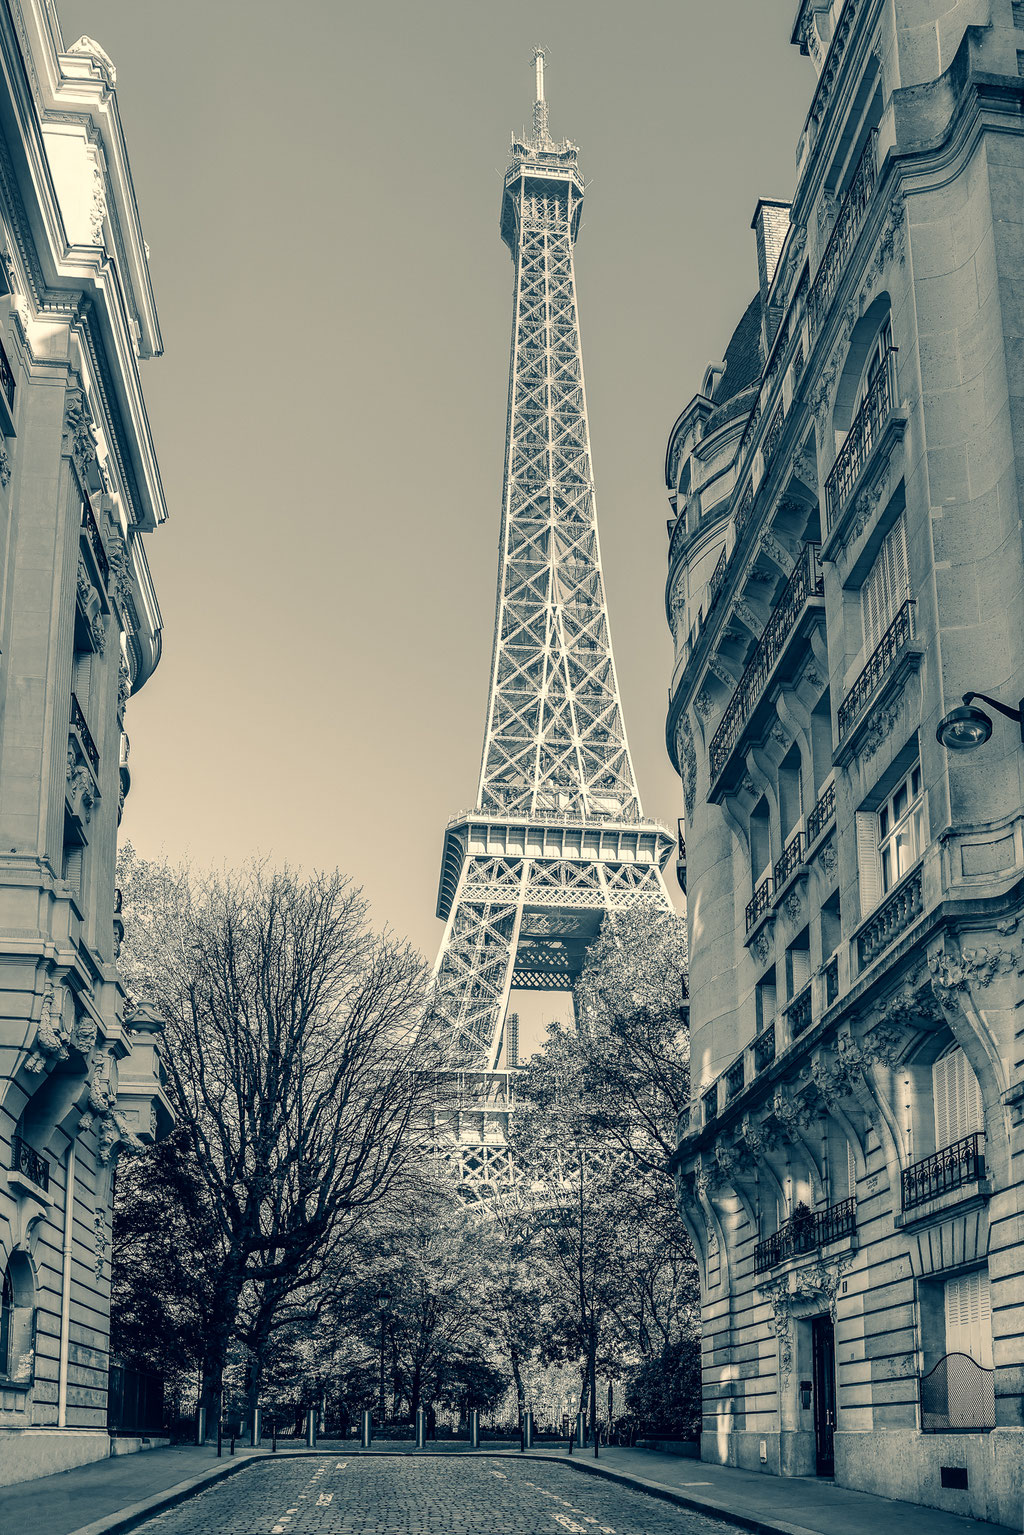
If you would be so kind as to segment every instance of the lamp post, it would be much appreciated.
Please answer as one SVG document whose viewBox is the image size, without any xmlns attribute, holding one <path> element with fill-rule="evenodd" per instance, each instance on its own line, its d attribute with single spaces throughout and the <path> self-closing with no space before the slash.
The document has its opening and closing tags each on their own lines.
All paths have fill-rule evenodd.
<svg viewBox="0 0 1024 1535">
<path fill-rule="evenodd" d="M 1006 717 L 1017 722 L 1020 728 L 1022 745 L 1024 742 L 1024 698 L 1017 709 L 1006 705 L 984 693 L 968 692 L 962 696 L 962 705 L 945 715 L 936 729 L 936 738 L 947 750 L 960 752 L 973 749 L 986 743 L 991 737 L 993 728 L 991 718 L 982 710 L 974 706 L 973 700 L 979 699 Z"/>
</svg>

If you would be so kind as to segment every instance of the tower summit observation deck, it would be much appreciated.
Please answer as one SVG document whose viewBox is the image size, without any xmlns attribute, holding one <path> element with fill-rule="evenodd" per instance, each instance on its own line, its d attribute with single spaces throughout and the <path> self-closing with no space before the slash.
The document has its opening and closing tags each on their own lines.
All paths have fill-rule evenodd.
<svg viewBox="0 0 1024 1535">
<path fill-rule="evenodd" d="M 644 818 L 625 732 L 612 652 L 599 548 L 573 259 L 584 193 L 576 146 L 550 138 L 544 89 L 544 52 L 535 51 L 537 87 L 532 134 L 525 143 L 514 138 L 502 195 L 501 230 L 515 269 L 508 413 L 495 632 L 487 718 L 476 806 L 447 824 L 436 913 L 447 923 L 434 975 L 453 1068 L 492 1073 L 519 1063 L 506 1019 L 512 990 L 570 991 L 603 918 L 641 900 L 669 904 L 661 872 L 675 845 L 667 830 Z"/>
</svg>

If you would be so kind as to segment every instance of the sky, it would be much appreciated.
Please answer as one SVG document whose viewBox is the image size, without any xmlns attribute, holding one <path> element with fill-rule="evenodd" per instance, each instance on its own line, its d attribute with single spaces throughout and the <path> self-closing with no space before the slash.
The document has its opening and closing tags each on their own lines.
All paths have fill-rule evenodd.
<svg viewBox="0 0 1024 1535">
<path fill-rule="evenodd" d="M 646 813 L 674 827 L 682 796 L 663 741 L 672 648 L 664 614 L 667 503 L 663 469 L 668 430 L 724 348 L 758 281 L 751 220 L 757 196 L 789 197 L 795 178 L 795 144 L 813 88 L 812 66 L 788 43 L 796 0 L 432 0 L 294 0 L 286 7 L 263 0 L 58 0 L 66 44 L 86 32 L 111 56 L 159 309 L 166 355 L 143 365 L 143 381 L 171 517 L 146 542 L 164 620 L 162 664 L 128 710 L 133 783 L 121 830 L 141 854 L 233 867 L 254 854 L 308 868 L 338 866 L 365 890 L 374 918 L 434 957 L 443 929 L 434 914 L 444 823 L 475 800 L 492 644 L 507 391 L 512 263 L 496 227 L 509 138 L 531 120 L 533 44 L 544 45 L 551 134 L 575 141 L 589 183 L 577 251 L 577 282 L 606 587 L 625 719 Z"/>
</svg>

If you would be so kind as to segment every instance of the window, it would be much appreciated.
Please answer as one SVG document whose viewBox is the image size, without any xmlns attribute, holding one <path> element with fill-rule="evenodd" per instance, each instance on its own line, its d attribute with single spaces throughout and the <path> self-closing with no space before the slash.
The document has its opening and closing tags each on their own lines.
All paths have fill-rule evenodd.
<svg viewBox="0 0 1024 1535">
<path fill-rule="evenodd" d="M 901 513 L 883 540 L 881 547 L 861 590 L 861 608 L 865 653 L 872 654 L 910 595 L 910 589 L 904 517 Z"/>
<path fill-rule="evenodd" d="M 946 1336 L 946 1353 L 964 1353 L 985 1369 L 993 1368 L 992 1350 L 991 1311 L 988 1273 L 983 1270 L 949 1279 L 944 1286 Z"/>
<path fill-rule="evenodd" d="M 984 1117 L 981 1090 L 977 1077 L 961 1047 L 954 1046 L 936 1061 L 932 1068 L 936 1150 L 941 1150 L 984 1128 Z"/>
<path fill-rule="evenodd" d="M 878 851 L 882 893 L 886 892 L 899 882 L 922 855 L 925 843 L 923 785 L 920 766 L 918 761 L 878 811 Z"/>
<path fill-rule="evenodd" d="M 888 316 L 876 335 L 870 350 L 858 392 L 858 407 L 869 392 L 875 380 L 887 365 L 888 352 L 893 348 L 891 321 Z"/>
<path fill-rule="evenodd" d="M 12 1315 L 14 1307 L 14 1295 L 13 1284 L 9 1270 L 5 1271 L 0 1299 L 0 1376 L 9 1377 L 11 1372 L 11 1353 Z"/>
</svg>

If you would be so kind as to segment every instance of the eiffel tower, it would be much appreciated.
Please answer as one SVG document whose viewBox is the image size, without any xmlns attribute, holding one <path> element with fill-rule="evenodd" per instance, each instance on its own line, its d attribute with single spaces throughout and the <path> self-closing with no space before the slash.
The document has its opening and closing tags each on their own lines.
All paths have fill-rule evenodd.
<svg viewBox="0 0 1024 1535">
<path fill-rule="evenodd" d="M 495 633 L 486 729 L 476 806 L 450 821 L 445 834 L 436 914 L 447 923 L 434 975 L 451 1065 L 460 1075 L 452 1103 L 463 1180 L 481 1189 L 506 1177 L 503 1126 L 511 1101 L 510 1068 L 517 1066 L 516 1015 L 508 1010 L 512 990 L 570 991 L 603 918 L 641 900 L 670 904 L 661 873 L 675 845 L 667 830 L 644 818 L 627 743 L 612 653 L 599 548 L 573 259 L 584 193 L 576 146 L 551 140 L 544 92 L 544 52 L 537 49 L 533 133 L 525 143 L 514 139 L 504 181 L 500 228 L 515 267 L 509 397 Z"/>
</svg>

